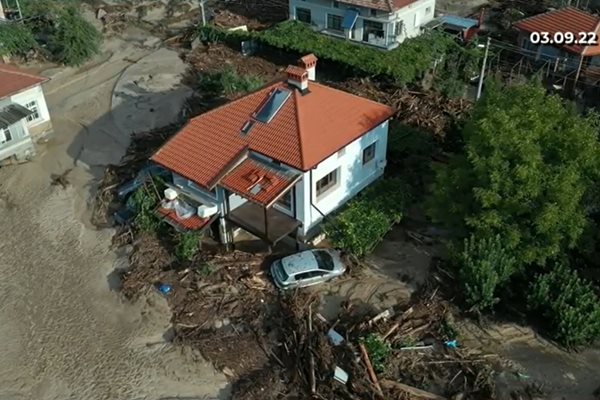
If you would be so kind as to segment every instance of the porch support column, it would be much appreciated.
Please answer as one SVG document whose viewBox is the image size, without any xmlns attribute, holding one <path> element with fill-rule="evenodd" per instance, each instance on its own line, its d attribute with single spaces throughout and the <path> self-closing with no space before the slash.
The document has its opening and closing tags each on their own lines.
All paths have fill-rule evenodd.
<svg viewBox="0 0 600 400">
<path fill-rule="evenodd" d="M 263 207 L 264 213 L 264 226 L 266 239 L 268 246 L 268 250 L 270 254 L 272 250 L 272 248 L 271 243 L 269 237 L 268 214 L 267 216 L 268 210 L 266 206 Z"/>
</svg>

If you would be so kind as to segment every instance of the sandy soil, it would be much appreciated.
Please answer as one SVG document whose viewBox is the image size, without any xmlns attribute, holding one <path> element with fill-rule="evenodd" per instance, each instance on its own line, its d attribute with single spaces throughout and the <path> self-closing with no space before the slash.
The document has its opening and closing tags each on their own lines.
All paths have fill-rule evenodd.
<svg viewBox="0 0 600 400">
<path fill-rule="evenodd" d="M 141 57 L 150 50 L 119 41 L 107 43 L 106 54 L 82 72 L 70 69 L 50 71 L 55 79 L 45 88 L 56 134 L 33 163 L 0 169 L 0 231 L 4 232 L 0 249 L 0 400 L 42 399 L 159 399 L 182 397 L 190 399 L 227 398 L 227 381 L 193 351 L 172 347 L 169 342 L 169 311 L 164 299 L 152 292 L 137 304 L 122 303 L 117 294 L 110 291 L 107 279 L 118 256 L 109 250 L 111 230 L 97 231 L 89 227 L 90 192 L 103 164 L 118 160 L 128 142 L 127 136 L 120 133 L 109 113 L 113 86 L 125 68 L 132 64 L 124 58 Z M 50 185 L 50 175 L 73 167 L 69 178 L 72 185 L 65 189 Z M 73 162 L 88 157 L 82 162 Z"/>
</svg>

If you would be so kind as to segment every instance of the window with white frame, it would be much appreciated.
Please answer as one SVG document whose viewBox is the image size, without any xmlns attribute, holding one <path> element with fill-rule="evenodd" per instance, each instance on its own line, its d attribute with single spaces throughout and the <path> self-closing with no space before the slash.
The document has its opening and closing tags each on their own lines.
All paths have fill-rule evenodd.
<svg viewBox="0 0 600 400">
<path fill-rule="evenodd" d="M 375 158 L 376 146 L 376 142 L 370 145 L 363 150 L 362 160 L 362 164 L 364 165 L 368 163 Z"/>
<path fill-rule="evenodd" d="M 37 120 L 41 118 L 40 117 L 38 105 L 36 100 L 32 100 L 32 101 L 26 103 L 24 106 L 32 112 L 31 114 L 26 117 L 27 122 L 32 122 Z"/>
<path fill-rule="evenodd" d="M 325 194 L 334 188 L 335 188 L 338 182 L 338 177 L 339 169 L 335 169 L 320 179 L 316 182 L 316 192 L 317 198 Z"/>
<path fill-rule="evenodd" d="M 4 128 L 0 129 L 0 144 L 6 143 L 12 139 L 12 136 L 10 131 L 9 128 Z"/>
</svg>

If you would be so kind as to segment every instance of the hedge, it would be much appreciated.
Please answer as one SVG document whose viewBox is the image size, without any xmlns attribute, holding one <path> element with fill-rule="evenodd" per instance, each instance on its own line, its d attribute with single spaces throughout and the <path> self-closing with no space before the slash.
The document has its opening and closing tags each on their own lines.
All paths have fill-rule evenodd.
<svg viewBox="0 0 600 400">
<path fill-rule="evenodd" d="M 334 247 L 345 250 L 359 257 L 365 256 L 375 248 L 394 224 L 400 222 L 409 199 L 409 190 L 403 181 L 394 178 L 381 180 L 370 186 L 357 198 L 349 203 L 347 207 L 323 225 L 323 231 L 331 242 Z"/>
<path fill-rule="evenodd" d="M 390 51 L 385 51 L 349 41 L 340 40 L 314 31 L 305 24 L 295 21 L 286 21 L 265 30 L 248 32 L 242 31 L 226 31 L 213 26 L 207 26 L 199 28 L 200 38 L 205 41 L 222 41 L 238 44 L 243 40 L 254 39 L 261 43 L 280 49 L 294 51 L 300 53 L 313 53 L 319 58 L 344 64 L 371 76 L 388 76 L 392 78 L 399 84 L 405 85 L 415 81 L 434 66 L 435 62 L 450 51 L 462 51 L 461 47 L 449 36 L 436 31 L 429 31 L 417 37 L 405 40 L 399 47 Z"/>
</svg>

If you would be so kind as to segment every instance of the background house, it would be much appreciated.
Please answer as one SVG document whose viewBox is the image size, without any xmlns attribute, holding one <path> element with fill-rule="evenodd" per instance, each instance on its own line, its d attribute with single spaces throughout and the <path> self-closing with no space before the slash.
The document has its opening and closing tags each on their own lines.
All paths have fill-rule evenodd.
<svg viewBox="0 0 600 400">
<path fill-rule="evenodd" d="M 392 114 L 390 107 L 315 82 L 316 56 L 302 57 L 302 67 L 289 66 L 287 70 L 288 79 L 270 84 L 255 92 L 192 119 L 184 128 L 150 158 L 174 173 L 172 189 L 200 211 L 198 215 L 183 221 L 168 210 L 159 210 L 174 226 L 191 230 L 203 229 L 211 222 L 212 214 L 219 214 L 220 238 L 226 244 L 232 240 L 231 227 L 239 227 L 272 244 L 290 235 L 304 242 L 315 234 L 320 221 L 382 175 L 386 164 L 388 121 Z"/>
<path fill-rule="evenodd" d="M 35 154 L 34 141 L 52 132 L 52 126 L 49 113 L 44 96 L 41 84 L 49 79 L 37 76 L 8 65 L 0 64 L 0 161 L 9 159 L 20 162 L 28 159 Z"/>
<path fill-rule="evenodd" d="M 297 20 L 311 25 L 317 30 L 327 34 L 387 49 L 392 49 L 407 38 L 419 35 L 422 27 L 434 18 L 435 8 L 435 0 L 348 0 L 339 1 L 318 0 L 289 0 L 289 14 L 291 19 Z"/>
<path fill-rule="evenodd" d="M 551 62 L 553 70 L 572 71 L 576 81 L 581 74 L 595 81 L 600 80 L 600 46 L 598 42 L 600 31 L 600 17 L 572 7 L 567 7 L 558 10 L 554 10 L 518 21 L 513 26 L 519 33 L 518 40 L 520 45 L 532 59 Z M 567 32 L 572 33 L 577 40 L 588 33 L 595 34 L 595 44 L 588 45 L 572 44 L 533 44 L 530 38 L 532 33 L 537 35 L 541 32 L 548 32 L 550 38 L 555 38 L 555 35 L 562 36 Z"/>
</svg>

